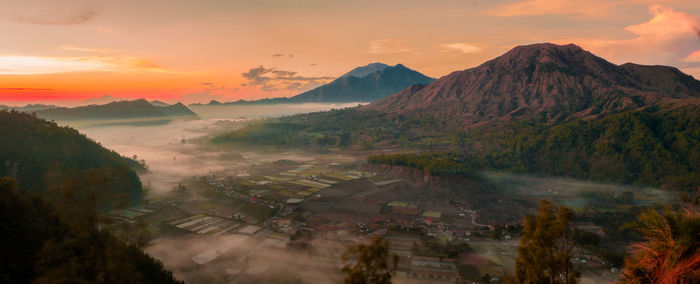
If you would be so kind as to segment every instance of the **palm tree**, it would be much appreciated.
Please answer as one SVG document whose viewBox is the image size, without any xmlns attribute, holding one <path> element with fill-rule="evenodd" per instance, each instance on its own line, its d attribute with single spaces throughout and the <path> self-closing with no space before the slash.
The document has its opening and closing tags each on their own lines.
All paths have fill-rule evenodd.
<svg viewBox="0 0 700 284">
<path fill-rule="evenodd" d="M 700 283 L 700 252 L 698 248 L 700 244 L 700 216 L 696 200 L 695 204 L 689 204 L 678 210 L 667 208 L 660 212 L 654 209 L 650 209 L 640 214 L 636 228 L 642 233 L 645 241 L 630 245 L 631 253 L 627 259 L 621 283 L 660 283 L 664 284 L 687 283 Z"/>
</svg>

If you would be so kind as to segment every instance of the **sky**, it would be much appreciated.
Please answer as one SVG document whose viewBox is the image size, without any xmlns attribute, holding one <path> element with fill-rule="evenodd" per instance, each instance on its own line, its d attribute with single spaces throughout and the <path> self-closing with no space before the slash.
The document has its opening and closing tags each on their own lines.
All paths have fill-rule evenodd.
<svg viewBox="0 0 700 284">
<path fill-rule="evenodd" d="M 380 0 L 91 0 L 2 0 L 0 7 L 0 104 L 50 103 L 64 105 L 106 102 L 110 100 L 144 98 L 169 102 L 181 101 L 187 103 L 291 96 L 324 84 L 358 66 L 378 62 L 394 65 L 400 63 L 434 78 L 476 66 L 505 52 L 518 45 L 546 42 L 562 44 L 574 43 L 616 64 L 631 63 L 673 66 L 700 79 L 700 5 L 699 1 L 591 0 L 491 0 Z"/>
</svg>

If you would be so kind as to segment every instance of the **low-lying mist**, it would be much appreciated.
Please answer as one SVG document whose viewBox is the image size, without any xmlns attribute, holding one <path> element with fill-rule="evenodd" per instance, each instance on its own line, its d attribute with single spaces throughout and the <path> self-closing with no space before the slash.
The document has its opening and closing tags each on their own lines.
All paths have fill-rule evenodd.
<svg viewBox="0 0 700 284">
<path fill-rule="evenodd" d="M 261 105 L 192 105 L 188 107 L 200 117 L 206 119 L 229 119 L 252 118 L 277 117 L 335 109 L 339 109 L 358 106 L 363 103 L 345 103 L 333 104 L 311 103 L 303 104 L 283 104 Z"/>
<path fill-rule="evenodd" d="M 125 156 L 145 161 L 149 169 L 147 173 L 141 174 L 142 183 L 148 188 L 150 193 L 157 195 L 167 193 L 184 178 L 213 174 L 236 175 L 247 168 L 260 163 L 270 162 L 280 159 L 305 160 L 310 158 L 292 153 L 267 153 L 245 152 L 232 148 L 213 147 L 207 144 L 206 137 L 225 131 L 230 131 L 243 126 L 247 120 L 237 117 L 277 117 L 291 114 L 347 107 L 343 105 L 331 104 L 288 104 L 284 105 L 238 106 L 194 106 L 193 110 L 204 119 L 194 120 L 176 120 L 166 124 L 145 126 L 119 125 L 82 128 L 78 125 L 70 125 L 78 128 L 81 132 L 105 146 Z"/>
<path fill-rule="evenodd" d="M 164 240 L 150 246 L 145 250 L 151 255 L 162 260 L 168 269 L 174 272 L 175 276 L 189 283 L 244 283 L 249 279 L 240 277 L 246 276 L 256 280 L 260 283 L 337 283 L 342 282 L 342 275 L 335 269 L 339 266 L 340 256 L 346 248 L 346 243 L 319 239 L 309 240 L 304 250 L 286 249 L 284 240 L 274 244 L 268 240 L 263 242 L 253 237 L 242 235 L 229 235 L 227 236 L 185 236 Z M 195 260 L 202 262 L 207 262 L 198 264 Z"/>
</svg>

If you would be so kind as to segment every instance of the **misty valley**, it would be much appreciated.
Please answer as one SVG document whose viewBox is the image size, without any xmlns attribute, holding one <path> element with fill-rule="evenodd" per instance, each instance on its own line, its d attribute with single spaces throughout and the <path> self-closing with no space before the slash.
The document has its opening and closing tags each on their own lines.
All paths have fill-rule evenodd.
<svg viewBox="0 0 700 284">
<path fill-rule="evenodd" d="M 327 84 L 288 98 L 183 104 L 140 99 L 67 107 L 48 105 L 5 106 L 0 112 L 0 183 L 3 242 L 16 245 L 2 249 L 3 256 L 16 261 L 0 269 L 0 283 L 554 283 L 696 283 L 700 278 L 700 210 L 700 82 L 672 67 L 629 64 L 615 65 L 577 46 L 546 44 L 519 46 L 479 66 L 433 79 L 399 64 L 394 66 L 378 63 L 361 66 Z"/>
</svg>

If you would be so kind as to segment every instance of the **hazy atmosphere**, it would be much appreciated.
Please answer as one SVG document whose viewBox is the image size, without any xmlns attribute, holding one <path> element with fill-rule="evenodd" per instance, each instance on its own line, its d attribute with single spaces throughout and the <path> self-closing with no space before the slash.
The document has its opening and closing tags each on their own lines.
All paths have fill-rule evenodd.
<svg viewBox="0 0 700 284">
<path fill-rule="evenodd" d="M 427 283 L 591 283 L 700 283 L 700 4 L 695 1 L 450 0 L 436 1 L 402 0 L 147 0 L 0 0 L 0 200 L 0 283 L 350 283 L 354 284 Z"/>
</svg>

